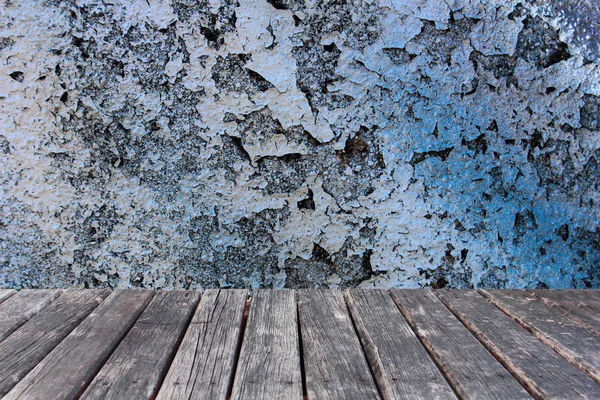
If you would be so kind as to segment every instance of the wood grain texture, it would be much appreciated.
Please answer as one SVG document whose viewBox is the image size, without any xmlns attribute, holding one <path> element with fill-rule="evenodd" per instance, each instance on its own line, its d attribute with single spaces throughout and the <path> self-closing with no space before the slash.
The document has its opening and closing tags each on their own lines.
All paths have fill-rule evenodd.
<svg viewBox="0 0 600 400">
<path fill-rule="evenodd" d="M 342 292 L 338 290 L 301 290 L 297 292 L 305 374 L 307 395 L 309 399 L 375 399 L 380 397 L 344 300 Z"/>
<path fill-rule="evenodd" d="M 388 399 L 456 399 L 455 394 L 415 334 L 399 311 L 389 294 L 384 290 L 353 290 L 345 290 L 345 297 L 368 360 L 383 398 Z"/>
<path fill-rule="evenodd" d="M 279 290 L 256 290 L 252 300 L 246 329 L 240 353 L 231 396 L 232 399 L 285 399 L 296 400 L 302 398 L 302 388 L 295 292 L 291 290 L 283 289 Z"/>
<path fill-rule="evenodd" d="M 556 310 L 597 335 L 600 335 L 600 299 L 595 298 L 593 290 L 554 290 L 544 289 L 542 290 L 533 290 L 532 293 L 539 298 L 546 304 L 557 309 Z"/>
<path fill-rule="evenodd" d="M 16 293 L 16 290 L 12 289 L 0 289 L 0 303 L 4 302 L 7 299 Z"/>
<path fill-rule="evenodd" d="M 600 398 L 600 386 L 583 372 L 574 366 L 497 308 L 475 291 L 441 290 L 435 292 L 442 301 L 505 367 L 535 396 L 539 398 L 557 398 L 580 399 Z"/>
<path fill-rule="evenodd" d="M 37 314 L 0 344 L 0 352 L 3 356 L 0 360 L 0 398 L 11 389 L 49 353 L 99 305 L 109 294 L 109 290 L 98 290 L 86 289 L 84 290 L 68 290 L 56 300 L 45 308 L 42 312 Z"/>
<path fill-rule="evenodd" d="M 23 289 L 0 304 L 0 341 L 5 339 L 19 327 L 29 320 L 34 315 L 40 311 L 60 295 L 63 291 L 52 289 Z"/>
<path fill-rule="evenodd" d="M 104 400 L 117 399 L 140 400 L 153 398 L 168 369 L 175 352 L 198 302 L 200 296 L 199 292 L 191 291 L 159 291 L 154 297 L 142 314 L 94 379 L 81 398 L 89 400 Z"/>
<path fill-rule="evenodd" d="M 600 289 L 590 289 L 580 290 L 574 289 L 573 291 L 579 292 L 584 296 L 587 298 L 594 299 L 597 301 L 600 301 Z"/>
<path fill-rule="evenodd" d="M 233 378 L 234 366 L 241 339 L 241 331 L 245 304 L 248 294 L 246 290 L 229 290 L 209 289 L 204 292 L 202 298 L 157 396 L 157 400 L 181 400 L 226 399 L 229 386 Z"/>
<path fill-rule="evenodd" d="M 54 399 L 52 400 L 74 399 L 80 396 L 90 382 L 137 319 L 153 296 L 153 291 L 145 290 L 130 290 L 116 290 L 97 308 L 46 357 L 5 396 L 4 400 L 26 399 L 31 400 Z"/>
<path fill-rule="evenodd" d="M 529 292 L 518 290 L 484 290 L 479 291 L 499 308 L 529 330 L 542 341 L 579 368 L 587 372 L 596 382 L 600 383 L 600 341 L 598 336 L 573 321 L 545 304 Z"/>
<path fill-rule="evenodd" d="M 453 315 L 430 290 L 391 290 L 392 297 L 401 311 L 436 362 L 441 368 L 459 396 L 464 399 L 523 399 L 531 397 L 516 380 Z"/>
</svg>

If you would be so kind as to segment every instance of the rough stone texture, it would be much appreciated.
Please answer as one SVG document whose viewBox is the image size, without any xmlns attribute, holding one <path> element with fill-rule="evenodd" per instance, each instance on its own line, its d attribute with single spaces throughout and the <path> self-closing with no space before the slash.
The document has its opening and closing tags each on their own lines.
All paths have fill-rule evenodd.
<svg viewBox="0 0 600 400">
<path fill-rule="evenodd" d="M 15 287 L 152 287 L 156 288 L 393 286 L 400 287 L 600 287 L 600 105 L 599 12 L 594 1 L 406 0 L 258 0 L 6 1 L 0 7 L 0 286 Z"/>
</svg>

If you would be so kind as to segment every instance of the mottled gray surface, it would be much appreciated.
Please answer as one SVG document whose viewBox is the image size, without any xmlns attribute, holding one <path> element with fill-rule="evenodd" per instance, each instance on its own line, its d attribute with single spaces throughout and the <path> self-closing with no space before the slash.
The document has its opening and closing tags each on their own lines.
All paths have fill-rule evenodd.
<svg viewBox="0 0 600 400">
<path fill-rule="evenodd" d="M 329 1 L 255 0 L 5 1 L 0 8 L 0 287 L 64 286 L 109 287 L 139 286 L 156 288 L 377 286 L 382 287 L 600 287 L 600 106 L 599 9 L 592 0 L 539 2 L 484 0 L 411 0 Z"/>
</svg>

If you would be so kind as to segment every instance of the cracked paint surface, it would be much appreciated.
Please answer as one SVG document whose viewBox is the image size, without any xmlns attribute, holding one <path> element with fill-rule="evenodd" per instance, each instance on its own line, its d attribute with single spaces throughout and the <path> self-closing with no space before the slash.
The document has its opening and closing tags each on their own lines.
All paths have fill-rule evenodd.
<svg viewBox="0 0 600 400">
<path fill-rule="evenodd" d="M 0 287 L 141 287 L 164 288 L 255 287 L 600 287 L 600 73 L 598 11 L 591 1 L 537 3 L 517 0 L 371 0 L 367 1 L 215 0 L 53 1 L 2 3 L 0 19 Z"/>
</svg>

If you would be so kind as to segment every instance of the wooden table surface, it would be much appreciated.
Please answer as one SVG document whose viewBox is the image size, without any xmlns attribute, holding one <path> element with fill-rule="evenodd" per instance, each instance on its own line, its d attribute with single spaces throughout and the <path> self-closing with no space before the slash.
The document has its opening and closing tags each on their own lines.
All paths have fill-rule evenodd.
<svg viewBox="0 0 600 400">
<path fill-rule="evenodd" d="M 76 289 L 20 290 L 0 289 L 0 398 L 7 399 L 359 399 L 600 399 L 600 290 L 345 290 L 314 289 L 300 290 L 255 290 L 250 297 L 246 290 L 173 291 Z"/>
</svg>

